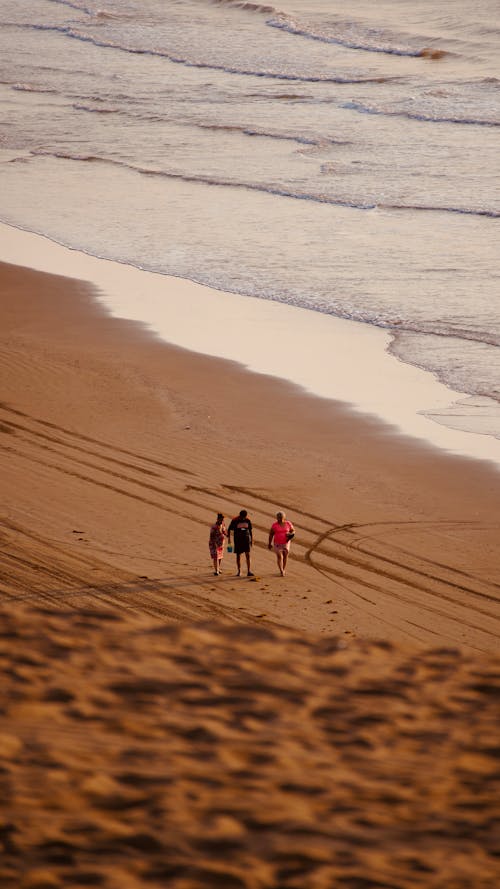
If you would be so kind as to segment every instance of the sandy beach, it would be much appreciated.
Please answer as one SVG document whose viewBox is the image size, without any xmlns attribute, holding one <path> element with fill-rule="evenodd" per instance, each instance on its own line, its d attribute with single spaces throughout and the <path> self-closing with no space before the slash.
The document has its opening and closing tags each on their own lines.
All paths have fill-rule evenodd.
<svg viewBox="0 0 500 889">
<path fill-rule="evenodd" d="M 500 748 L 500 314 L 498 226 L 498 30 L 493 2 L 344 4 L 335 0 L 287 0 L 273 5 L 235 0 L 84 0 L 5 0 L 0 9 L 0 170 L 0 889 L 500 889 Z M 226 551 L 218 574 L 209 551 L 209 532 L 219 512 L 228 523 L 244 508 L 255 532 L 249 573 Z M 296 527 L 286 571 L 281 573 L 267 536 L 279 510 Z"/>
<path fill-rule="evenodd" d="M 133 322 L 110 317 L 89 284 L 8 264 L 1 264 L 1 498 L 0 600 L 4 681 L 0 716 L 2 885 L 9 889 L 60 889 L 64 887 L 230 889 L 417 887 L 494 888 L 498 875 L 494 833 L 498 663 L 499 523 L 498 472 L 486 463 L 451 456 L 402 436 L 342 404 L 311 396 L 275 377 L 253 374 L 234 363 L 170 347 Z M 207 532 L 219 509 L 229 517 L 246 507 L 255 526 L 254 578 L 235 578 L 234 556 L 226 556 L 221 577 L 213 577 Z M 296 528 L 287 577 L 281 578 L 267 544 L 267 532 L 277 507 L 285 510 Z"/>
<path fill-rule="evenodd" d="M 70 608 L 101 604 L 170 621 L 219 618 L 241 622 L 265 622 L 317 633 L 382 638 L 414 646 L 459 644 L 472 651 L 493 652 L 498 646 L 499 528 L 499 473 L 479 461 L 460 459 L 394 434 L 387 427 L 340 404 L 307 395 L 291 385 L 271 377 L 249 373 L 236 364 L 167 346 L 136 324 L 111 317 L 95 299 L 90 285 L 5 264 L 2 268 L 2 551 L 2 596 L 56 602 Z M 229 518 L 245 507 L 255 524 L 254 581 L 234 578 L 234 557 L 226 556 L 223 576 L 213 578 L 207 543 L 209 527 L 219 509 Z M 297 528 L 287 578 L 278 577 L 273 555 L 267 551 L 267 531 L 278 507 L 285 510 Z"/>
</svg>

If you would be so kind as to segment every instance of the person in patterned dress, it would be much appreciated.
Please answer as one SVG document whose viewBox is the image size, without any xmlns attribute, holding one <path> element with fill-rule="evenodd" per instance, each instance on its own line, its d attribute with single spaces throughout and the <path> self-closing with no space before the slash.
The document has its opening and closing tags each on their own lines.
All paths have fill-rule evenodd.
<svg viewBox="0 0 500 889">
<path fill-rule="evenodd" d="M 218 512 L 216 522 L 210 527 L 209 546 L 209 550 L 213 561 L 214 569 L 214 575 L 219 575 L 221 572 L 221 565 L 224 554 L 224 541 L 227 536 L 227 532 L 224 522 L 224 515 Z"/>
</svg>

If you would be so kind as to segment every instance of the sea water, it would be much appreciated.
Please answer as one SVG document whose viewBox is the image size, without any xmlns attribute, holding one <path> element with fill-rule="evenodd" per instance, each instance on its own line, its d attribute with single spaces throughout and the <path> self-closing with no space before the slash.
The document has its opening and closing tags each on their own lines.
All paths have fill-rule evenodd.
<svg viewBox="0 0 500 889">
<path fill-rule="evenodd" d="M 0 220 L 96 256 L 206 284 L 221 291 L 285 303 L 312 312 L 386 329 L 388 349 L 401 361 L 432 372 L 441 382 L 469 397 L 439 414 L 439 423 L 500 437 L 499 69 L 500 30 L 497 1 L 364 0 L 351 4 L 329 0 L 282 0 L 277 6 L 233 0 L 2 0 L 0 36 Z"/>
</svg>

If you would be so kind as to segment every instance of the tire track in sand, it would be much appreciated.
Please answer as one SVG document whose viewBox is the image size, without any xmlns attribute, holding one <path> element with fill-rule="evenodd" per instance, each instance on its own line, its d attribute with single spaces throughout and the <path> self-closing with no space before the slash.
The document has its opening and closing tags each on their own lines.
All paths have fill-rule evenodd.
<svg viewBox="0 0 500 889">
<path fill-rule="evenodd" d="M 407 546 L 403 548 L 386 539 L 386 531 L 393 538 L 402 528 L 477 529 L 478 525 L 467 520 L 432 522 L 341 523 L 300 509 L 293 504 L 282 504 L 292 515 L 299 531 L 291 555 L 292 559 L 323 575 L 369 612 L 392 599 L 395 603 L 417 608 L 419 619 L 433 632 L 433 614 L 452 622 L 461 622 L 478 632 L 496 640 L 500 634 L 497 591 L 500 585 L 461 568 L 432 559 Z M 269 517 L 275 506 L 273 499 L 258 491 L 224 484 L 211 488 L 186 482 L 189 475 L 194 483 L 194 474 L 186 468 L 79 433 L 1 404 L 0 443 L 4 450 L 20 459 L 108 491 L 110 495 L 133 499 L 155 509 L 165 511 L 206 529 L 214 511 L 225 496 L 228 512 L 242 496 L 252 515 L 255 529 L 266 541 L 256 540 L 256 547 L 266 549 Z M 35 565 L 14 549 L 10 540 L 9 553 L 0 553 L 2 577 L 10 576 L 12 585 L 31 574 L 33 589 L 48 597 L 52 588 L 76 597 L 102 595 L 124 608 L 121 596 L 109 579 L 120 575 L 119 589 L 131 593 L 142 588 L 136 575 L 120 571 L 103 559 L 80 557 L 77 565 L 70 559 L 67 546 L 62 548 L 59 567 L 53 569 L 50 560 Z M 183 603 L 174 603 L 176 591 L 170 583 L 156 579 L 154 588 L 172 597 L 171 607 L 159 601 L 150 604 L 156 614 L 164 613 L 167 620 L 185 612 L 187 589 L 182 591 Z M 229 619 L 242 620 L 241 610 L 220 606 Z M 98 573 L 107 583 L 88 584 L 90 572 Z M 211 582 L 195 579 L 201 594 L 195 594 L 196 601 L 201 601 L 203 585 L 209 588 Z M 149 603 L 144 599 L 140 607 L 145 613 Z"/>
</svg>

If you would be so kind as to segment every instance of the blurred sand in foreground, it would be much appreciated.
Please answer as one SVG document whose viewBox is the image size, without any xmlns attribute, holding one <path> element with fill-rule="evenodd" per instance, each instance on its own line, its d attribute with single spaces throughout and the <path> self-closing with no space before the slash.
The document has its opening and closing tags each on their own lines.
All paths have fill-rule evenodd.
<svg viewBox="0 0 500 889">
<path fill-rule="evenodd" d="M 157 621 L 133 620 L 104 611 L 61 612 L 15 605 L 1 608 L 1 756 L 0 882 L 4 889 L 52 889 L 88 885 L 117 889 L 173 888 L 178 889 L 285 889 L 453 887 L 495 889 L 500 875 L 498 853 L 499 658 L 465 655 L 456 649 L 437 648 L 410 654 L 388 643 L 313 638 L 278 629 L 210 624 L 162 627 Z"/>
</svg>

